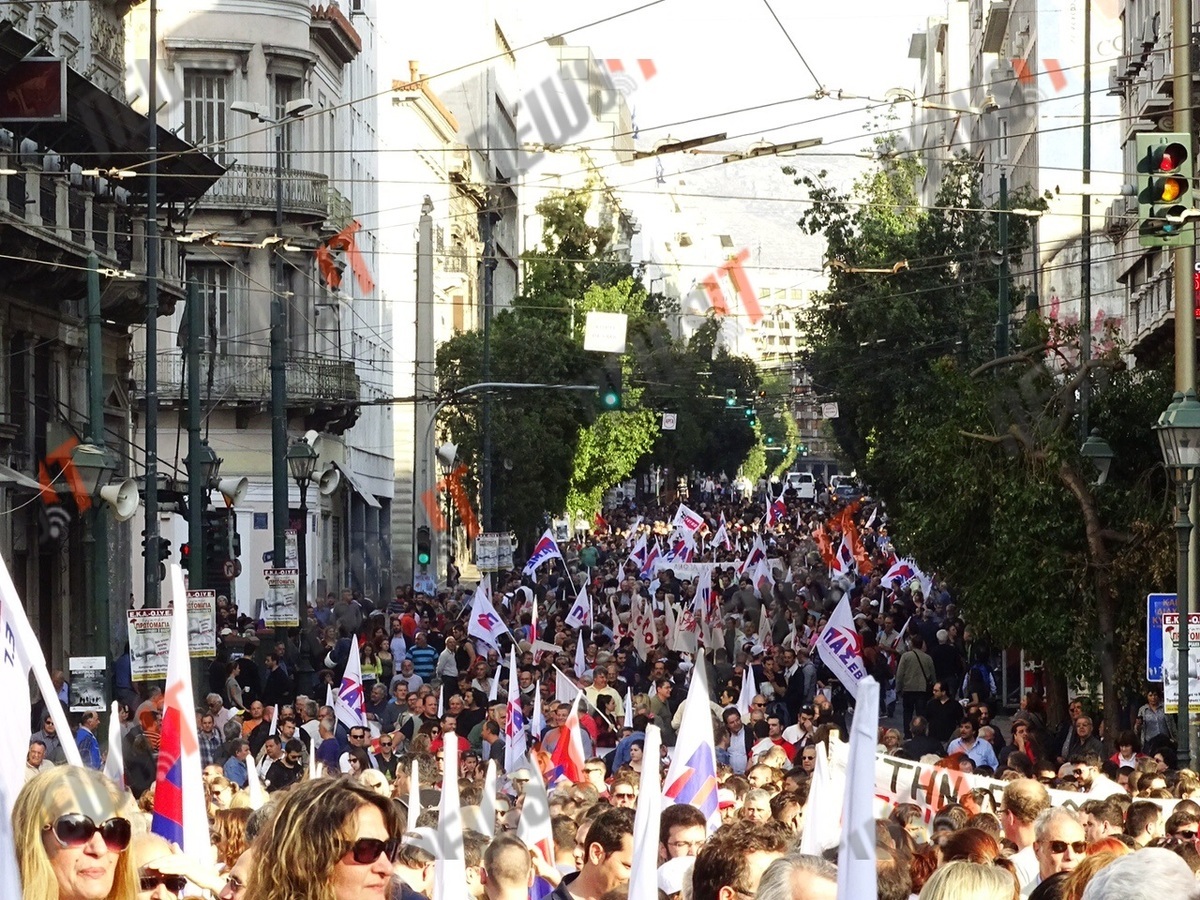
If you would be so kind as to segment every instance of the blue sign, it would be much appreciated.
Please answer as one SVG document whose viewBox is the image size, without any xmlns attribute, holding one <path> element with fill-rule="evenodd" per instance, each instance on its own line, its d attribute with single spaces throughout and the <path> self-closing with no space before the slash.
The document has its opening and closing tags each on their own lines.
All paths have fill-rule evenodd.
<svg viewBox="0 0 1200 900">
<path fill-rule="evenodd" d="M 1147 656 L 1146 677 L 1148 682 L 1162 682 L 1163 649 L 1162 613 L 1177 613 L 1177 595 L 1173 593 L 1165 594 L 1149 594 L 1147 600 Z"/>
</svg>

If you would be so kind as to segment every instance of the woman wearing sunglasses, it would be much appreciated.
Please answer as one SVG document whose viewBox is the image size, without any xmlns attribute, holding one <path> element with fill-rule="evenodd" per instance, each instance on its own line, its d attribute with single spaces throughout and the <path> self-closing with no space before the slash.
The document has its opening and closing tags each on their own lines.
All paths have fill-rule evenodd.
<svg viewBox="0 0 1200 900">
<path fill-rule="evenodd" d="M 63 766 L 43 773 L 26 784 L 16 800 L 12 820 L 24 900 L 135 900 L 139 885 L 132 857 L 127 851 L 133 834 L 125 800 L 110 779 L 91 769 Z"/>
<path fill-rule="evenodd" d="M 243 900 L 291 900 L 300 896 L 308 900 L 354 900 L 389 897 L 395 856 L 404 824 L 395 803 L 347 777 L 303 782 L 285 793 L 273 820 L 255 841 L 255 852 L 272 863 L 252 869 Z"/>
</svg>

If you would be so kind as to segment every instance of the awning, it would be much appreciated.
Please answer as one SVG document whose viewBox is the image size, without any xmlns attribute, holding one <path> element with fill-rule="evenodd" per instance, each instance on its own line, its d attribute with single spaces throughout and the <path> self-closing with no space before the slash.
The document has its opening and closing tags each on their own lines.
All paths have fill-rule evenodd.
<svg viewBox="0 0 1200 900">
<path fill-rule="evenodd" d="M 348 469 L 341 465 L 335 462 L 334 465 L 348 485 L 372 508 L 381 508 L 381 505 L 375 496 L 365 490 L 357 483 Z"/>
<path fill-rule="evenodd" d="M 147 194 L 146 166 L 149 159 L 149 120 L 72 69 L 67 69 L 67 121 L 14 124 L 14 132 L 56 152 L 85 168 L 130 170 L 139 173 L 136 177 L 120 179 L 120 186 L 139 196 Z M 159 199 L 165 202 L 198 199 L 221 177 L 225 170 L 207 155 L 160 126 L 157 131 L 158 187 Z M 0 83 L 5 72 L 39 46 L 36 42 L 16 31 L 8 21 L 0 22 Z"/>
<path fill-rule="evenodd" d="M 14 484 L 31 490 L 40 492 L 41 486 L 39 482 L 34 478 L 10 467 L 6 465 L 0 464 L 0 483 Z"/>
</svg>

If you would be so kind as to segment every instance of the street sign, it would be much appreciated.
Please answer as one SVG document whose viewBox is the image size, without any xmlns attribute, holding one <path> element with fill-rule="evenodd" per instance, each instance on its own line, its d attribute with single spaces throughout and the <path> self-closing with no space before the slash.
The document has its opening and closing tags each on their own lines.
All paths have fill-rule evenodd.
<svg viewBox="0 0 1200 900">
<path fill-rule="evenodd" d="M 1177 597 L 1175 593 L 1148 594 L 1147 601 L 1147 647 L 1146 680 L 1150 682 L 1162 682 L 1163 647 L 1162 638 L 1162 614 L 1177 612 Z"/>
<path fill-rule="evenodd" d="M 1179 627 L 1179 613 L 1163 613 L 1160 632 L 1164 656 L 1162 681 L 1164 710 L 1168 713 L 1178 713 L 1179 678 L 1178 673 L 1178 653 L 1177 634 Z M 1189 709 L 1192 713 L 1200 713 L 1200 667 L 1197 659 L 1193 652 L 1189 652 L 1189 663 L 1187 672 Z M 1200 613 L 1189 613 L 1189 647 L 1200 647 Z"/>
<path fill-rule="evenodd" d="M 677 420 L 677 414 L 673 413 L 662 413 L 661 431 L 672 431 L 676 430 Z"/>
<path fill-rule="evenodd" d="M 826 402 L 821 404 L 821 417 L 827 419 L 832 419 L 839 418 L 839 407 L 837 402 Z"/>
</svg>

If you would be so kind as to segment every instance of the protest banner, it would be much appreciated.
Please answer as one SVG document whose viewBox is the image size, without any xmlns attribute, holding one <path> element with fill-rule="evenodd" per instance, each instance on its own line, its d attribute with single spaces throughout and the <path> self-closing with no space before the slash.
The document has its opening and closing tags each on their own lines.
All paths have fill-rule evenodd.
<svg viewBox="0 0 1200 900">
<path fill-rule="evenodd" d="M 128 636 L 130 649 L 132 678 L 134 682 L 166 679 L 172 612 L 169 608 L 150 608 L 152 609 L 129 610 L 127 614 Z"/>
<path fill-rule="evenodd" d="M 1161 616 L 1162 654 L 1161 666 L 1164 708 L 1167 713 L 1178 713 L 1179 675 L 1177 634 L 1179 626 L 1179 612 L 1163 612 Z M 1192 713 L 1200 713 L 1200 613 L 1189 613 L 1189 644 L 1188 687 L 1189 708 Z"/>
<path fill-rule="evenodd" d="M 69 676 L 69 712 L 104 711 L 108 708 L 105 703 L 105 686 L 107 667 L 107 658 L 101 657 L 70 657 L 68 662 Z"/>
</svg>

